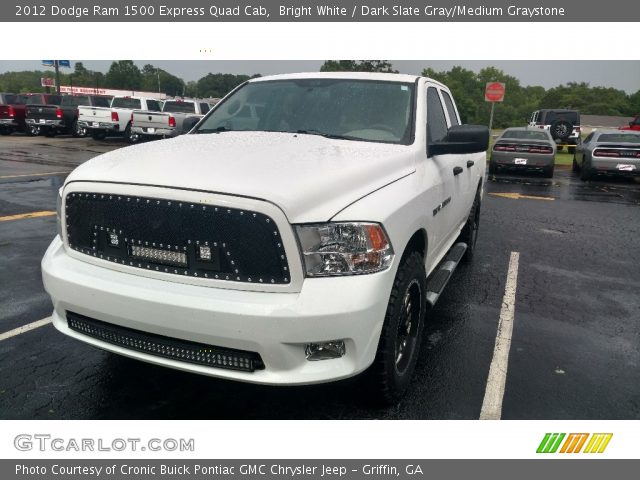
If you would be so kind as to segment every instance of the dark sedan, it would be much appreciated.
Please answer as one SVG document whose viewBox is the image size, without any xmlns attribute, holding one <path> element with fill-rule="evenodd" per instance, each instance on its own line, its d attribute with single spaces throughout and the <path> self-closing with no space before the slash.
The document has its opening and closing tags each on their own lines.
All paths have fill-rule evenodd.
<svg viewBox="0 0 640 480">
<path fill-rule="evenodd" d="M 553 177 L 555 163 L 556 145 L 550 133 L 546 130 L 535 129 L 530 127 L 516 127 L 506 129 L 497 139 L 492 150 L 489 166 L 489 173 L 493 174 L 503 170 L 534 171 L 541 171 L 544 176 L 549 178 Z"/>
<path fill-rule="evenodd" d="M 598 130 L 591 133 L 582 143 L 577 146 L 573 161 L 573 172 L 580 172 L 580 178 L 585 181 L 591 179 L 598 174 L 625 176 L 640 176 L 640 132 L 615 130 Z"/>
</svg>

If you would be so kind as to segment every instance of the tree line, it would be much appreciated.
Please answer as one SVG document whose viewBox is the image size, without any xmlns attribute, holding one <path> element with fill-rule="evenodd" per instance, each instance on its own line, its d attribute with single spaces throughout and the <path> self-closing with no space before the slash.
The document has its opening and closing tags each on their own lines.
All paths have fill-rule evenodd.
<svg viewBox="0 0 640 480">
<path fill-rule="evenodd" d="M 484 91 L 486 83 L 496 81 L 506 83 L 505 101 L 495 107 L 494 126 L 498 128 L 525 124 L 533 111 L 542 108 L 569 108 L 579 110 L 582 114 L 628 116 L 640 113 L 640 90 L 630 95 L 621 90 L 603 87 L 592 87 L 586 82 L 572 82 L 548 89 L 540 86 L 522 86 L 519 79 L 493 67 L 487 67 L 477 72 L 458 66 L 446 71 L 437 71 L 429 67 L 425 68 L 421 74 L 445 83 L 453 92 L 463 123 L 488 124 L 490 103 L 484 101 Z M 76 62 L 72 73 L 61 73 L 61 81 L 64 85 L 149 91 L 160 91 L 170 96 L 183 96 L 207 98 L 220 98 L 237 86 L 252 77 L 245 75 L 210 73 L 196 81 L 185 81 L 179 77 L 151 64 L 144 65 L 141 69 L 130 60 L 120 60 L 112 63 L 107 73 L 89 70 L 80 62 Z M 0 91 L 13 92 L 38 92 L 45 90 L 40 84 L 40 77 L 53 77 L 53 71 L 20 71 L 0 74 Z M 353 71 L 398 73 L 388 60 L 328 60 L 321 66 L 320 71 Z"/>
</svg>

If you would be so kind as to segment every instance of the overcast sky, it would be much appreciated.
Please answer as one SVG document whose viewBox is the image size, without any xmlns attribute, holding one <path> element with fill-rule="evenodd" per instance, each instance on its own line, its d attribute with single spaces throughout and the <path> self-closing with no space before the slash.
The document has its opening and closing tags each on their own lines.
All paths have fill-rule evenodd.
<svg viewBox="0 0 640 480">
<path fill-rule="evenodd" d="M 448 70 L 456 64 L 471 70 L 478 71 L 487 66 L 494 66 L 519 79 L 522 85 L 539 85 L 549 88 L 569 82 L 586 82 L 593 86 L 611 87 L 633 93 L 640 90 L 640 61 L 468 61 L 430 61 L 405 60 L 401 61 L 391 61 L 395 69 L 408 74 L 420 74 L 427 65 L 437 71 Z M 136 64 L 141 67 L 145 64 L 151 63 L 187 81 L 197 80 L 209 73 L 260 74 L 290 73 L 305 71 L 318 71 L 323 61 L 178 61 L 174 60 L 160 61 L 135 60 Z M 8 71 L 47 69 L 38 61 L 0 61 L 0 73 Z M 106 72 L 110 65 L 110 61 L 81 60 L 88 69 Z"/>
</svg>

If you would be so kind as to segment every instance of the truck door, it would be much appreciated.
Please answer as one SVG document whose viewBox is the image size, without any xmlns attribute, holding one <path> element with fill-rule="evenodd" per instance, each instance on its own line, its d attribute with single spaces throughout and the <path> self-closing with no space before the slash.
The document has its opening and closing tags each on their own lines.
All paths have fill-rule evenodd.
<svg viewBox="0 0 640 480">
<path fill-rule="evenodd" d="M 437 87 L 428 85 L 426 98 L 427 108 L 427 156 L 426 163 L 427 177 L 425 181 L 432 184 L 425 187 L 435 193 L 426 196 L 427 206 L 427 214 L 431 219 L 432 227 L 429 233 L 429 239 L 431 246 L 428 262 L 436 262 L 446 251 L 450 234 L 454 227 L 454 223 L 452 212 L 452 203 L 456 202 L 455 196 L 459 195 L 454 177 L 458 177 L 461 175 L 454 175 L 454 169 L 456 165 L 455 155 L 431 155 L 428 149 L 428 144 L 444 139 L 447 134 L 448 125 L 444 110 Z"/>
<path fill-rule="evenodd" d="M 468 215 L 474 200 L 480 178 L 480 169 L 472 155 L 452 155 L 455 161 L 456 165 L 464 170 L 454 177 L 454 185 L 457 203 L 453 205 L 457 214 L 458 220 L 458 224 L 452 226 L 455 228 L 467 220 Z M 449 127 L 460 124 L 459 116 L 454 103 L 449 93 L 446 90 L 440 89 L 439 90 L 445 110 Z"/>
</svg>

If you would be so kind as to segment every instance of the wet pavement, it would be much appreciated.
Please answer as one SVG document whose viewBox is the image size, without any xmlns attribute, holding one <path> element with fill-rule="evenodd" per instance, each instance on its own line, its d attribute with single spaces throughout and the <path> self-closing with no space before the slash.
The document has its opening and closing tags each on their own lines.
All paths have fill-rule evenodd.
<svg viewBox="0 0 640 480">
<path fill-rule="evenodd" d="M 504 292 L 510 252 L 520 252 L 514 326 L 502 413 L 508 419 L 640 419 L 640 284 L 638 252 L 640 233 L 640 183 L 624 179 L 604 179 L 583 183 L 567 169 L 557 168 L 553 180 L 533 176 L 498 175 L 487 179 L 476 258 L 472 264 L 459 267 L 434 310 L 430 311 L 415 378 L 409 393 L 400 405 L 386 409 L 372 408 L 360 394 L 357 380 L 310 387 L 265 387 L 213 379 L 154 366 L 107 353 L 64 336 L 49 325 L 0 341 L 0 419 L 205 419 L 232 418 L 342 419 L 363 418 L 406 419 L 476 419 L 480 415 Z M 0 217 L 38 211 L 55 211 L 55 196 L 68 171 L 94 155 L 125 145 L 116 139 L 99 142 L 89 139 L 25 137 L 0 137 Z M 52 306 L 41 284 L 40 261 L 55 232 L 55 215 L 0 222 L 0 334 L 49 316 Z"/>
</svg>

